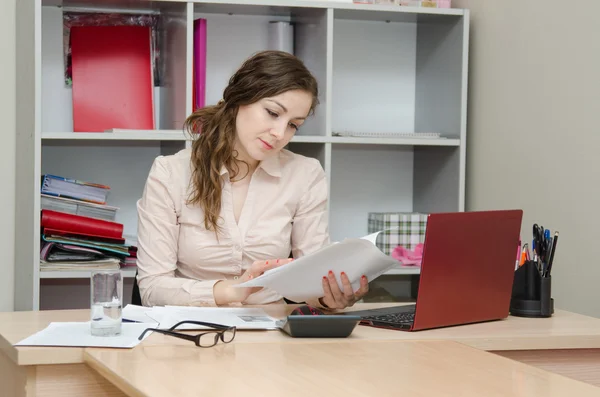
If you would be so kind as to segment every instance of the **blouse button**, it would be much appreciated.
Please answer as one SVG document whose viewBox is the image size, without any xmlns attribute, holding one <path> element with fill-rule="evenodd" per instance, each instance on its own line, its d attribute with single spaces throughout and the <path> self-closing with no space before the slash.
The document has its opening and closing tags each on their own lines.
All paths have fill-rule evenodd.
<svg viewBox="0 0 600 397">
<path fill-rule="evenodd" d="M 238 279 L 238 276 L 234 276 L 233 279 L 236 280 Z"/>
</svg>

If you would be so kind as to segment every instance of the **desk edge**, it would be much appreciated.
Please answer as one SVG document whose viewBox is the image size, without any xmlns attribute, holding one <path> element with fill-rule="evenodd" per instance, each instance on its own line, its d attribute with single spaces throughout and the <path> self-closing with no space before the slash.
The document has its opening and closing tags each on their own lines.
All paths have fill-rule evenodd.
<svg viewBox="0 0 600 397">
<path fill-rule="evenodd" d="M 16 347 L 11 344 L 4 336 L 0 335 L 0 351 L 16 364 L 19 365 L 23 365 L 19 363 L 19 352 Z"/>
<path fill-rule="evenodd" d="M 88 350 L 84 349 L 82 357 L 84 363 L 128 396 L 133 397 L 145 397 L 145 395 L 135 387 L 96 359 L 93 355 L 89 354 Z"/>
</svg>

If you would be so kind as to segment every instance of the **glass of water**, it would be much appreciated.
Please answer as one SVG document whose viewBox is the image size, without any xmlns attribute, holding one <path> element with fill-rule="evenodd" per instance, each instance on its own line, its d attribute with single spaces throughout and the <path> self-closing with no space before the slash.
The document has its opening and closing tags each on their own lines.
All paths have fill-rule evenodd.
<svg viewBox="0 0 600 397">
<path fill-rule="evenodd" d="M 117 269 L 115 270 L 99 270 L 91 272 L 91 334 L 97 336 L 113 336 L 120 335 L 122 322 L 123 283 L 123 279 L 121 271 Z"/>
</svg>

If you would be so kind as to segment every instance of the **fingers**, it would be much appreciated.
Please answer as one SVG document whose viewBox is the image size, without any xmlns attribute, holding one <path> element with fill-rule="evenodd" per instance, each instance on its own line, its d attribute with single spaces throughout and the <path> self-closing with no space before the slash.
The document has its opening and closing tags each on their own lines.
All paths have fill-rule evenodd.
<svg viewBox="0 0 600 397">
<path fill-rule="evenodd" d="M 360 286 L 356 292 L 354 292 L 350 280 L 344 271 L 340 275 L 341 289 L 333 273 L 330 271 L 327 277 L 323 277 L 323 285 L 324 295 L 323 300 L 329 307 L 334 308 L 341 309 L 352 306 L 368 292 L 368 279 L 363 275 L 360 280 Z"/>
<path fill-rule="evenodd" d="M 324 293 L 323 300 L 326 305 L 331 308 L 335 308 L 335 299 L 331 290 L 330 283 L 328 278 L 324 276 L 322 279 L 322 284 Z"/>
<path fill-rule="evenodd" d="M 346 300 L 348 304 L 352 304 L 355 299 L 355 295 L 353 291 L 352 286 L 345 272 L 342 272 L 340 276 L 342 283 L 343 293 Z"/>
<path fill-rule="evenodd" d="M 337 308 L 341 307 L 345 307 L 346 300 L 341 290 L 340 289 L 334 274 L 332 271 L 329 271 L 327 278 L 328 278 L 329 284 L 330 289 L 333 297 L 336 303 Z"/>
<path fill-rule="evenodd" d="M 274 259 L 263 261 L 255 261 L 249 269 L 251 278 L 260 276 L 265 272 L 274 268 L 290 263 L 294 259 L 290 258 L 284 259 Z"/>
<path fill-rule="evenodd" d="M 366 295 L 369 290 L 369 286 L 367 278 L 363 275 L 360 280 L 360 285 L 359 289 L 355 292 L 355 297 L 356 295 L 358 300 L 359 299 Z"/>
</svg>

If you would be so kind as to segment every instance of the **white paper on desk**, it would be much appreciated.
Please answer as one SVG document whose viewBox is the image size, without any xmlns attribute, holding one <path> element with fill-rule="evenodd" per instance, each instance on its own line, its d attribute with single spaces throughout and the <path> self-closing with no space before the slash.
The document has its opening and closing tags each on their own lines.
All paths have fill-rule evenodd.
<svg viewBox="0 0 600 397">
<path fill-rule="evenodd" d="M 199 321 L 237 327 L 237 329 L 256 330 L 277 329 L 277 319 L 270 316 L 263 310 L 259 308 L 240 308 L 218 307 L 199 307 L 177 306 L 153 307 L 152 316 L 160 321 L 160 328 L 169 328 L 181 321 L 189 320 L 194 321 Z M 192 324 L 183 324 L 176 329 L 198 329 L 204 327 Z"/>
<path fill-rule="evenodd" d="M 375 244 L 375 240 L 379 232 L 360 238 L 347 239 L 341 242 L 329 245 L 314 253 L 297 259 L 285 265 L 268 271 L 254 279 L 237 285 L 237 287 L 267 287 L 273 289 L 286 298 L 300 302 L 313 298 L 323 296 L 322 278 L 327 275 L 329 270 L 333 271 L 338 282 L 341 286 L 340 272 L 346 272 L 354 291 L 358 290 L 360 286 L 360 278 L 363 274 L 372 281 L 391 268 L 397 267 L 400 263 L 395 259 L 383 253 Z"/>
<path fill-rule="evenodd" d="M 145 307 L 131 304 L 127 304 L 122 311 L 122 316 L 123 320 L 126 320 L 141 323 L 153 323 L 151 322 L 159 323 L 159 321 L 152 317 L 153 308 L 149 307 Z"/>
<path fill-rule="evenodd" d="M 107 337 L 91 335 L 90 328 L 90 321 L 86 322 L 52 322 L 44 329 L 26 338 L 15 344 L 15 346 L 60 346 L 83 347 L 103 347 L 126 348 L 132 348 L 141 342 L 138 338 L 146 328 L 155 328 L 156 323 L 122 323 L 122 331 L 120 335 Z M 144 339 L 153 332 L 149 330 L 144 337 Z"/>
</svg>

